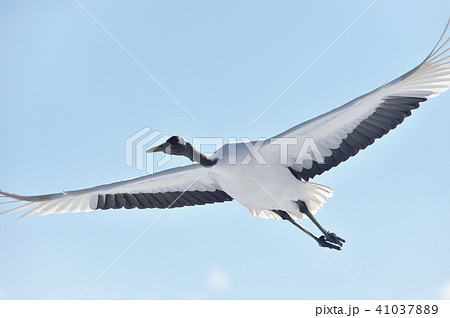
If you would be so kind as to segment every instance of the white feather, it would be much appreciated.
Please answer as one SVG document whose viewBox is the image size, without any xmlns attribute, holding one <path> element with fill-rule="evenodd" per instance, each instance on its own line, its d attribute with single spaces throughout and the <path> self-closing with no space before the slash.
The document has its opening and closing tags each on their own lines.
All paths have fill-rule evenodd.
<svg viewBox="0 0 450 318">
<path fill-rule="evenodd" d="M 81 190 L 71 191 L 41 196 L 28 196 L 18 195 L 0 190 L 2 196 L 14 198 L 19 200 L 8 203 L 27 202 L 26 204 L 1 213 L 2 214 L 10 213 L 34 206 L 36 206 L 20 218 L 34 214 L 43 215 L 78 212 L 90 212 L 96 209 L 99 194 L 136 193 L 154 193 L 170 191 L 183 191 L 187 190 L 210 191 L 220 190 L 219 183 L 209 176 L 209 170 L 197 164 L 193 164 L 163 171 L 155 174 L 103 185 Z"/>
</svg>

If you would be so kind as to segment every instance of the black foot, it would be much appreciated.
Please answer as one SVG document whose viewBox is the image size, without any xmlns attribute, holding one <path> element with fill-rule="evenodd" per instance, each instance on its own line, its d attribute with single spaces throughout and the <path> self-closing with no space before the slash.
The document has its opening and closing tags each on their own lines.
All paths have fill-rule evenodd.
<svg viewBox="0 0 450 318">
<path fill-rule="evenodd" d="M 341 247 L 337 245 L 332 244 L 326 241 L 325 236 L 320 236 L 317 241 L 320 247 L 326 247 L 332 249 L 341 250 Z M 341 245 L 342 247 L 342 242 Z"/>
<path fill-rule="evenodd" d="M 345 240 L 341 238 L 334 233 L 327 232 L 328 234 L 325 239 L 327 241 L 338 245 L 341 246 L 342 246 L 344 242 L 345 244 Z"/>
</svg>

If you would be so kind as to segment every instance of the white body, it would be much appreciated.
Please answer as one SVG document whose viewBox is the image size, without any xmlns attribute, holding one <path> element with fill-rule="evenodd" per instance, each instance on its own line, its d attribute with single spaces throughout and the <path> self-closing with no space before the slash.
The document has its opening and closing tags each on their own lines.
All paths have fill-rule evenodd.
<svg viewBox="0 0 450 318">
<path fill-rule="evenodd" d="M 254 156 L 244 142 L 231 145 L 227 144 L 215 153 L 224 155 L 211 169 L 210 176 L 217 181 L 223 190 L 241 204 L 250 209 L 251 213 L 262 217 L 278 219 L 278 215 L 270 210 L 280 210 L 288 212 L 294 219 L 300 219 L 305 216 L 299 212 L 298 200 L 305 202 L 311 212 L 316 213 L 332 194 L 332 189 L 327 187 L 308 182 L 298 180 L 286 167 L 279 164 L 262 155 L 264 162 Z"/>
</svg>

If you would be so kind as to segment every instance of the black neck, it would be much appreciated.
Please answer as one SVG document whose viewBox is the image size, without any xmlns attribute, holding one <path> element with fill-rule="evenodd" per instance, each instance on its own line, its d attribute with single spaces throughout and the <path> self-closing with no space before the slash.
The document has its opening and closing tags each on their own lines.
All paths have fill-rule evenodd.
<svg viewBox="0 0 450 318">
<path fill-rule="evenodd" d="M 191 161 L 196 162 L 205 167 L 210 167 L 216 164 L 218 160 L 217 158 L 211 158 L 205 155 L 195 148 L 189 143 L 186 144 L 187 148 L 187 152 L 186 155 Z"/>
</svg>

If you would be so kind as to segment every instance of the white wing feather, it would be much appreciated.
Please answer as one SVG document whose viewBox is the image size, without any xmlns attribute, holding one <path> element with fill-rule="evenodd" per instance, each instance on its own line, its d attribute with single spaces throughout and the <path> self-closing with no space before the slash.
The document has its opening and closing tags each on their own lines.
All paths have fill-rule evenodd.
<svg viewBox="0 0 450 318">
<path fill-rule="evenodd" d="M 7 202 L 3 203 L 15 203 L 19 202 L 25 204 L 1 213 L 0 214 L 12 213 L 18 211 L 34 206 L 35 207 L 19 218 L 20 219 L 33 214 L 44 215 L 60 213 L 85 212 L 89 212 L 97 209 L 98 196 L 102 194 L 109 194 L 128 193 L 132 194 L 139 193 L 180 192 L 188 191 L 210 191 L 221 190 L 219 185 L 209 174 L 209 169 L 203 167 L 197 164 L 174 168 L 150 175 L 112 183 L 81 190 L 70 191 L 52 194 L 35 196 L 28 196 L 20 195 L 0 190 L 0 196 L 13 198 L 19 201 Z"/>
<path fill-rule="evenodd" d="M 423 62 L 411 71 L 396 79 L 329 112 L 298 125 L 272 138 L 296 138 L 298 144 L 289 144 L 286 166 L 295 166 L 295 169 L 300 171 L 304 168 L 309 169 L 313 163 L 310 159 L 310 153 L 304 157 L 300 156 L 302 147 L 306 138 L 312 138 L 323 158 L 330 156 L 333 149 L 337 149 L 344 139 L 363 121 L 372 115 L 378 107 L 391 97 L 424 98 L 433 98 L 450 88 L 450 50 L 449 45 L 450 37 L 441 43 L 447 31 L 450 19 L 437 44 Z M 280 162 L 279 153 L 279 145 L 274 146 L 269 138 L 261 149 L 261 153 L 267 161 L 272 163 Z M 300 167 L 296 162 L 303 162 Z"/>
</svg>

